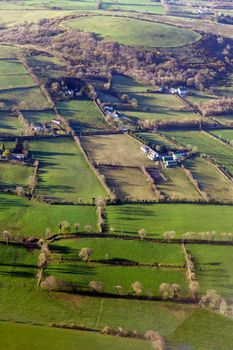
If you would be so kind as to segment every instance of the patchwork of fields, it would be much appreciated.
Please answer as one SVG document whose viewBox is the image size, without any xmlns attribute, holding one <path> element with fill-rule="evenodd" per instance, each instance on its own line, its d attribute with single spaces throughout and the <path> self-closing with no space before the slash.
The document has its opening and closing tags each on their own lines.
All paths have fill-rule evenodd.
<svg viewBox="0 0 233 350">
<path fill-rule="evenodd" d="M 183 19 L 187 26 L 168 24 L 178 19 L 170 14 L 170 7 L 162 1 L 138 0 L 125 0 L 110 2 L 97 1 L 52 0 L 46 4 L 43 0 L 2 1 L 0 5 L 0 36 L 8 29 L 15 26 L 15 35 L 23 34 L 18 46 L 0 44 L 0 297 L 0 349 L 19 350 L 35 349 L 126 350 L 147 350 L 158 349 L 158 340 L 170 350 L 230 350 L 233 342 L 232 297 L 233 280 L 232 255 L 233 233 L 233 144 L 232 113 L 203 117 L 198 112 L 203 103 L 213 101 L 220 96 L 232 96 L 231 73 L 209 89 L 201 85 L 202 75 L 210 82 L 214 75 L 225 75 L 224 69 L 213 55 L 212 65 L 194 76 L 200 58 L 193 55 L 203 34 L 193 28 L 198 24 L 190 18 Z M 219 34 L 217 40 L 222 49 L 217 53 L 230 65 L 230 52 L 227 39 Z M 181 96 L 170 88 L 184 83 L 191 92 Z M 101 55 L 101 71 L 90 62 L 92 56 L 97 61 Z M 128 61 L 123 68 L 116 58 L 115 49 L 119 56 Z M 185 84 L 187 68 L 190 75 L 189 84 Z M 192 55 L 188 67 L 185 60 L 187 54 Z M 29 31 L 20 32 L 22 22 Z M 33 29 L 35 42 L 28 40 Z M 196 0 L 191 0 L 189 9 L 196 5 Z M 150 75 L 144 76 L 147 67 L 151 69 Z M 213 6 L 210 1 L 204 6 Z"/>
</svg>

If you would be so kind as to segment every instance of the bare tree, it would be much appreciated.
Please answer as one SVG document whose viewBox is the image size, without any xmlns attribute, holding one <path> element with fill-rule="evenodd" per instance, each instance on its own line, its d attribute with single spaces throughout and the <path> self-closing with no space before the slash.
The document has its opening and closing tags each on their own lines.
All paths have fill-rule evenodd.
<svg viewBox="0 0 233 350">
<path fill-rule="evenodd" d="M 141 228 L 138 232 L 139 236 L 142 240 L 146 237 L 146 233 L 147 234 L 145 229 L 143 228 Z"/>
<path fill-rule="evenodd" d="M 131 285 L 131 286 L 136 295 L 139 296 L 142 292 L 142 284 L 140 282 L 136 281 Z"/>
<path fill-rule="evenodd" d="M 93 280 L 94 281 L 90 281 L 89 286 L 92 290 L 100 293 L 103 292 L 104 288 L 104 284 L 102 282 Z"/>
<path fill-rule="evenodd" d="M 79 253 L 79 256 L 81 260 L 85 262 L 89 262 L 90 260 L 91 255 L 93 254 L 93 250 L 87 247 L 86 248 L 82 248 Z"/>
<path fill-rule="evenodd" d="M 11 234 L 8 230 L 4 230 L 2 233 L 4 239 L 7 245 L 8 245 L 9 241 L 12 239 L 12 235 Z"/>
<path fill-rule="evenodd" d="M 75 233 L 79 233 L 78 232 L 81 226 L 80 223 L 75 223 L 74 225 Z"/>
</svg>

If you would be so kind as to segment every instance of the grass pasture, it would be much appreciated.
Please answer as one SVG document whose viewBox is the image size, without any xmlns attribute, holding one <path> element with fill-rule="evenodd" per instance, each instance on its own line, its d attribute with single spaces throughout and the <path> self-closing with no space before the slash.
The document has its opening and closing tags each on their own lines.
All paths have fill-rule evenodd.
<svg viewBox="0 0 233 350">
<path fill-rule="evenodd" d="M 72 262 L 62 260 L 60 263 L 52 262 L 49 265 L 46 269 L 46 274 L 55 276 L 59 279 L 74 284 L 78 291 L 82 292 L 86 292 L 90 291 L 89 283 L 92 281 L 101 281 L 104 285 L 104 292 L 109 293 L 114 295 L 119 294 L 114 286 L 121 285 L 123 289 L 121 293 L 125 295 L 134 294 L 131 287 L 132 283 L 139 280 L 143 288 L 142 295 L 146 295 L 148 289 L 151 289 L 153 296 L 160 296 L 159 289 L 160 284 L 164 282 L 169 283 L 176 283 L 180 285 L 182 289 L 182 294 L 185 295 L 187 291 L 187 286 L 185 272 L 180 270 L 157 269 L 152 267 L 147 267 L 111 265 L 94 263 Z"/>
<path fill-rule="evenodd" d="M 7 89 L 30 87 L 35 85 L 35 83 L 24 67 L 21 63 L 21 62 L 14 60 L 0 60 L 0 90 L 3 89 Z"/>
<path fill-rule="evenodd" d="M 142 144 L 136 140 L 129 136 L 124 134 L 118 135 L 109 135 L 87 136 L 81 137 L 81 142 L 83 147 L 87 153 L 89 158 L 90 158 L 97 164 L 111 165 L 120 166 L 132 166 L 139 167 L 143 165 L 146 166 L 152 166 L 155 164 L 146 157 L 145 153 L 140 150 Z"/>
<path fill-rule="evenodd" d="M 114 227 L 116 232 L 122 233 L 137 234 L 139 229 L 145 228 L 149 235 L 156 237 L 160 237 L 164 232 L 173 230 L 177 232 L 176 237 L 181 237 L 181 235 L 187 232 L 198 232 L 215 231 L 219 233 L 226 232 L 232 232 L 233 216 L 233 209 L 231 206 L 209 205 L 185 204 L 155 204 L 143 205 L 138 205 L 108 206 L 106 210 L 108 227 Z"/>
<path fill-rule="evenodd" d="M 58 113 L 69 121 L 71 126 L 74 131 L 78 133 L 82 131 L 99 131 L 106 130 L 109 128 L 106 122 L 105 122 L 103 114 L 100 112 L 99 108 L 95 105 L 93 101 L 86 99 L 80 99 L 78 100 L 72 100 L 59 103 L 57 106 Z"/>
<path fill-rule="evenodd" d="M 156 195 L 155 193 L 146 179 L 145 176 L 139 168 L 120 167 L 101 166 L 99 169 L 100 173 L 104 175 L 106 180 L 107 184 L 115 194 L 117 198 L 121 199 L 138 200 L 156 200 Z"/>
<path fill-rule="evenodd" d="M 173 138 L 179 142 L 187 146 L 192 146 L 190 147 L 196 146 L 198 151 L 205 154 L 209 156 L 213 159 L 219 164 L 225 166 L 229 171 L 233 172 L 233 151 L 229 146 L 225 145 L 216 139 L 213 138 L 206 133 L 198 131 L 174 131 L 170 132 L 165 132 L 165 134 Z"/>
<path fill-rule="evenodd" d="M 43 204 L 35 201 L 30 201 L 23 198 L 7 194 L 1 194 L 0 197 L 0 231 L 8 230 L 15 236 L 23 235 L 40 237 L 43 236 L 46 228 L 50 228 L 52 233 L 58 233 L 57 224 L 64 220 L 70 222 L 72 228 L 74 223 L 80 223 L 81 227 L 80 230 L 83 231 L 85 225 L 90 224 L 95 232 L 96 228 L 96 211 L 94 207 L 86 206 L 52 205 Z"/>
<path fill-rule="evenodd" d="M 65 76 L 65 70 L 63 69 L 62 62 L 60 62 L 57 58 L 48 56 L 41 54 L 42 55 L 32 56 L 28 58 L 28 63 L 31 68 L 32 66 L 32 68 L 34 72 L 43 82 L 47 82 L 49 77 L 49 79 L 58 79 Z"/>
<path fill-rule="evenodd" d="M 171 121 L 194 120 L 198 119 L 198 116 L 191 111 L 187 109 L 185 105 L 177 98 L 173 95 L 167 94 L 140 94 L 135 93 L 130 95 L 131 98 L 135 98 L 138 102 L 138 107 L 130 109 L 122 107 L 120 109 L 124 114 L 135 122 L 140 119 L 143 120 L 158 120 Z"/>
<path fill-rule="evenodd" d="M 10 115 L 6 112 L 0 111 L 0 134 L 3 135 L 19 135 L 22 130 L 23 132 L 23 129 L 18 120 L 17 117 Z"/>
<path fill-rule="evenodd" d="M 11 350 L 15 350 L 15 344 L 17 344 L 17 350 L 27 350 L 31 349 L 38 350 L 42 348 L 45 350 L 65 350 L 68 348 L 71 350 L 76 350 L 78 345 L 78 350 L 85 350 L 94 346 L 96 350 L 106 350 L 110 348 L 114 350 L 123 350 L 126 348 L 130 350 L 151 350 L 152 346 L 150 342 L 139 340 L 116 337 L 103 335 L 96 333 L 84 331 L 78 331 L 61 329 L 49 327 L 43 327 L 17 323 L 1 322 L 0 327 L 1 336 L 0 343 L 0 347 Z"/>
<path fill-rule="evenodd" d="M 222 129 L 218 130 L 214 130 L 210 132 L 212 134 L 219 137 L 223 140 L 228 141 L 226 142 L 231 142 L 233 139 L 233 130 L 231 129 Z"/>
<path fill-rule="evenodd" d="M 91 17 L 76 19 L 66 22 L 66 26 L 71 29 L 76 29 L 88 32 L 94 32 L 102 38 L 112 41 L 116 41 L 121 44 L 133 46 L 156 47 L 177 47 L 189 44 L 199 39 L 199 35 L 189 30 L 186 30 L 163 24 L 130 18 L 107 16 L 91 16 Z"/>
<path fill-rule="evenodd" d="M 51 122 L 52 119 L 56 119 L 56 115 L 54 111 L 53 110 L 49 110 L 47 111 L 23 111 L 23 114 L 30 124 L 44 123 Z"/>
<path fill-rule="evenodd" d="M 87 163 L 77 145 L 71 139 L 63 138 L 58 139 L 45 139 L 30 142 L 30 149 L 32 153 L 32 157 L 39 160 L 40 164 L 39 177 L 39 181 L 36 193 L 46 197 L 50 197 L 69 200 L 77 202 L 81 200 L 90 204 L 92 197 L 106 197 L 106 193 L 97 177 Z"/>
<path fill-rule="evenodd" d="M 18 165 L 14 165 L 7 163 L 0 162 L 0 187 L 5 189 L 9 188 L 14 189 L 18 186 L 22 186 L 24 187 L 26 191 L 28 191 L 28 187 L 29 177 L 33 175 L 33 171 L 35 170 L 31 167 Z"/>
<path fill-rule="evenodd" d="M 229 202 L 233 202 L 233 186 L 231 181 L 221 174 L 221 172 L 211 163 L 201 158 L 197 158 L 193 159 L 187 159 L 184 164 L 191 172 L 193 176 L 198 182 L 200 189 L 207 193 L 209 199 L 218 201 Z"/>
<path fill-rule="evenodd" d="M 114 74 L 112 78 L 112 84 L 111 89 L 115 91 L 120 94 L 125 93 L 147 92 L 148 89 L 152 89 L 152 86 L 146 85 L 143 83 L 124 75 L 116 74 Z"/>
<path fill-rule="evenodd" d="M 98 262 L 104 261 L 107 262 L 122 260 L 136 262 L 140 264 L 155 264 L 155 263 L 175 265 L 176 266 L 180 266 L 184 264 L 184 256 L 180 244 L 163 244 L 147 242 L 146 240 L 140 241 L 136 240 L 128 241 L 120 239 L 114 239 L 108 238 L 104 239 L 100 238 L 81 238 L 79 239 L 65 240 L 54 242 L 51 246 L 53 251 L 63 253 L 64 258 L 65 260 L 74 259 L 80 259 L 78 254 L 83 247 L 88 247 L 94 250 L 90 260 Z"/>
<path fill-rule="evenodd" d="M 200 289 L 201 293 L 205 294 L 207 290 L 214 290 L 225 298 L 231 303 L 233 303 L 233 297 L 232 293 L 233 283 L 233 266 L 232 247 L 230 246 L 193 245 L 188 245 L 187 247 L 194 259 L 195 267 L 196 265 L 197 278 L 200 284 Z"/>
<path fill-rule="evenodd" d="M 163 174 L 165 174 L 167 181 L 162 182 L 157 185 L 158 189 L 171 199 L 174 200 L 180 200 L 195 201 L 202 198 L 201 197 L 201 196 L 184 172 L 182 168 L 178 167 L 174 168 L 163 169 Z"/>
<path fill-rule="evenodd" d="M 42 93 L 40 89 L 35 87 L 36 88 L 25 88 L 13 89 L 7 90 L 3 92 L 0 91 L 0 98 L 4 104 L 6 109 L 15 108 L 15 109 L 19 108 L 23 110 L 39 110 L 52 108 L 46 98 Z"/>
</svg>

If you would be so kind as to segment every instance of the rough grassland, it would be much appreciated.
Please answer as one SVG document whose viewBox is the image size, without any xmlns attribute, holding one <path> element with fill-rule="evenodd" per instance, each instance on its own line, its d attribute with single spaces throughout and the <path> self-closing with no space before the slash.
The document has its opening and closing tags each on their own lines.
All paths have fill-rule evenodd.
<svg viewBox="0 0 233 350">
<path fill-rule="evenodd" d="M 156 194 L 152 189 L 145 176 L 139 168 L 114 167 L 103 166 L 99 168 L 100 173 L 104 175 L 108 185 L 115 194 L 117 198 L 123 199 L 136 200 L 156 200 Z"/>
<path fill-rule="evenodd" d="M 210 311 L 204 310 L 197 310 L 180 326 L 173 332 L 169 339 L 172 343 L 177 344 L 171 349 L 178 350 L 182 349 L 209 350 L 224 350 L 232 348 L 233 338 L 233 321 Z"/>
<path fill-rule="evenodd" d="M 51 197 L 62 198 L 78 202 L 81 199 L 86 202 L 91 202 L 92 197 L 105 197 L 106 193 L 96 175 L 87 163 L 77 145 L 70 139 L 65 138 L 63 139 L 54 139 L 35 141 L 31 141 L 30 148 L 34 159 L 38 159 L 40 163 L 39 178 L 39 183 L 37 187 L 37 194 L 41 194 L 47 197 Z"/>
<path fill-rule="evenodd" d="M 226 202 L 233 202 L 233 187 L 232 182 L 222 175 L 218 169 L 214 165 L 207 161 L 201 158 L 196 158 L 194 159 L 187 159 L 184 164 L 191 172 L 193 176 L 198 182 L 200 189 L 206 192 L 208 196 L 211 200 L 214 200 Z"/>
<path fill-rule="evenodd" d="M 209 155 L 212 159 L 216 160 L 219 164 L 224 166 L 232 172 L 233 172 L 233 149 L 232 149 L 226 145 L 222 144 L 220 141 L 216 140 L 207 134 L 197 131 L 184 131 L 186 132 L 178 131 L 166 132 L 165 134 L 171 137 L 185 145 L 196 146 L 198 151 L 205 154 Z"/>
<path fill-rule="evenodd" d="M 137 141 L 127 135 L 97 135 L 99 136 L 82 137 L 81 141 L 84 148 L 87 152 L 88 156 L 98 164 L 104 164 L 126 166 L 152 166 L 155 164 L 146 157 L 145 153 L 140 150 L 141 144 Z"/>
<path fill-rule="evenodd" d="M 163 182 L 157 185 L 158 189 L 161 191 L 166 195 L 173 200 L 180 199 L 178 200 L 183 200 L 194 201 L 202 198 L 201 197 L 201 196 L 184 172 L 182 168 L 169 168 L 171 169 L 167 169 L 163 170 L 163 172 L 169 180 L 167 182 Z"/>
<path fill-rule="evenodd" d="M 49 103 L 39 88 L 22 88 L 18 89 L 13 89 L 2 92 L 0 92 L 0 99 L 4 102 L 5 106 L 5 108 L 19 108 L 25 110 L 39 110 L 44 109 L 51 108 L 50 104 Z"/>
<path fill-rule="evenodd" d="M 176 303 L 132 300 L 126 300 L 90 297 L 61 293 L 49 293 L 36 288 L 36 284 L 35 275 L 37 271 L 37 258 L 38 252 L 31 253 L 23 248 L 0 246 L 0 268 L 1 278 L 0 299 L 5 302 L 0 303 L 0 312 L 3 320 L 15 320 L 21 322 L 29 322 L 43 324 L 48 324 L 54 322 L 59 323 L 64 322 L 82 324 L 88 327 L 100 329 L 107 325 L 113 326 L 115 328 L 121 326 L 126 329 L 134 330 L 135 329 L 142 333 L 149 329 L 156 329 L 165 336 L 175 330 L 190 314 L 193 311 L 194 307 L 190 305 L 180 305 Z"/>
<path fill-rule="evenodd" d="M 107 350 L 111 348 L 113 350 L 122 350 L 126 349 L 133 350 L 151 350 L 152 346 L 150 342 L 139 340 L 115 337 L 111 336 L 101 335 L 97 333 L 82 331 L 67 330 L 54 328 L 34 326 L 23 324 L 6 323 L 0 322 L 0 329 L 1 334 L 0 343 L 1 349 L 16 350 L 15 344 L 17 344 L 17 350 L 41 350 L 42 348 L 45 350 L 77 350 L 77 346 L 79 350 L 93 349 L 93 347 L 97 350 Z"/>
<path fill-rule="evenodd" d="M 162 232 L 173 230 L 177 232 L 177 237 L 179 237 L 186 232 L 197 232 L 210 231 L 214 230 L 220 233 L 225 232 L 232 232 L 233 220 L 233 209 L 231 206 L 207 205 L 185 204 L 154 204 L 150 205 L 133 205 L 111 206 L 107 206 L 107 221 L 109 227 L 114 227 L 116 232 L 122 232 L 136 234 L 140 228 L 145 228 L 150 235 L 157 237 L 161 236 Z"/>
<path fill-rule="evenodd" d="M 23 198 L 5 194 L 1 194 L 0 201 L 0 231 L 9 230 L 14 235 L 43 236 L 46 228 L 50 228 L 53 233 L 58 233 L 57 224 L 64 220 L 69 221 L 72 227 L 74 223 L 81 223 L 81 230 L 83 230 L 85 225 L 88 224 L 92 225 L 93 230 L 96 230 L 96 212 L 94 207 L 90 207 L 59 205 L 49 205 L 27 200 Z"/>
<path fill-rule="evenodd" d="M 79 100 L 72 100 L 65 102 L 60 102 L 57 106 L 58 113 L 65 118 L 70 121 L 70 125 L 76 132 L 87 131 L 101 131 L 105 129 L 109 129 L 107 124 L 104 119 L 104 117 L 100 111 L 96 106 L 93 101 L 85 99 L 81 99 Z"/>
<path fill-rule="evenodd" d="M 20 49 L 17 47 L 4 45 L 0 45 L 0 58 L 16 58 L 18 53 L 20 52 Z"/>
<path fill-rule="evenodd" d="M 27 74 L 27 72 L 25 68 L 21 63 L 21 62 L 14 60 L 1 60 L 0 63 L 0 75 L 23 75 Z"/>
<path fill-rule="evenodd" d="M 135 46 L 156 47 L 175 47 L 184 45 L 193 42 L 199 38 L 199 35 L 191 31 L 178 28 L 167 25 L 149 22 L 141 20 L 120 17 L 106 16 L 92 16 L 92 17 L 77 19 L 67 22 L 67 26 L 72 29 L 78 29 L 83 31 L 94 32 L 107 40 L 116 41 L 122 44 Z"/>
<path fill-rule="evenodd" d="M 126 259 L 130 261 L 133 261 L 144 264 L 154 264 L 155 262 L 163 264 L 184 265 L 184 256 L 180 245 L 172 244 L 163 244 L 147 242 L 148 241 L 127 241 L 119 239 L 85 238 L 82 239 L 64 240 L 53 243 L 52 246 L 55 251 L 63 253 L 66 259 L 79 259 L 79 251 L 84 247 L 90 247 L 93 251 L 93 255 L 91 256 L 91 260 L 103 261 L 118 259 Z"/>
<path fill-rule="evenodd" d="M 29 177 L 32 176 L 34 171 L 32 167 L 18 165 L 14 165 L 7 163 L 0 162 L 0 187 L 5 188 L 10 188 L 14 189 L 18 186 L 22 186 L 24 187 L 26 191 L 28 191 L 28 187 Z"/>
<path fill-rule="evenodd" d="M 186 109 L 186 106 L 179 100 L 175 96 L 167 94 L 135 94 L 130 95 L 131 98 L 135 98 L 138 102 L 138 107 L 130 109 L 121 107 L 120 110 L 127 116 L 136 122 L 138 119 L 145 120 L 176 120 L 180 121 L 186 119 L 198 119 L 198 116 L 191 111 Z"/>
<path fill-rule="evenodd" d="M 190 251 L 195 260 L 194 261 L 196 266 L 197 276 L 198 280 L 200 284 L 201 292 L 204 294 L 208 290 L 215 290 L 230 302 L 233 303 L 233 297 L 232 293 L 233 285 L 233 265 L 232 246 L 226 246 L 194 245 L 188 245 L 187 247 Z"/>
</svg>

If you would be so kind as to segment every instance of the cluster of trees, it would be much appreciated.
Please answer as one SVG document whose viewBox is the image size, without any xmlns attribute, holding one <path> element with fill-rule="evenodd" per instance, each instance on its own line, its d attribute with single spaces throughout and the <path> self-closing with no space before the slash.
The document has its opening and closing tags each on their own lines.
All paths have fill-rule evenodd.
<svg viewBox="0 0 233 350">
<path fill-rule="evenodd" d="M 222 97 L 209 101 L 211 102 L 200 103 L 198 107 L 203 116 L 212 116 L 224 114 L 229 114 L 233 112 L 233 98 L 231 97 Z"/>
<path fill-rule="evenodd" d="M 229 241 L 233 241 L 233 233 L 230 232 L 226 233 L 218 233 L 215 231 L 208 231 L 204 232 L 187 232 L 183 234 L 182 238 L 185 240 L 194 240 L 192 239 L 200 240 L 204 240 L 213 241 L 218 240 Z"/>
<path fill-rule="evenodd" d="M 202 296 L 201 300 L 200 301 L 200 306 L 209 308 L 222 314 L 223 315 L 228 316 L 232 316 L 233 314 L 233 306 L 228 304 L 226 300 L 214 290 L 207 290 L 206 294 Z"/>
<path fill-rule="evenodd" d="M 187 274 L 186 272 L 189 283 L 189 288 L 190 294 L 192 298 L 196 298 L 199 290 L 199 284 L 197 280 L 194 263 L 193 264 L 193 259 L 190 253 L 188 253 L 184 244 L 182 246 L 186 262 Z"/>
<path fill-rule="evenodd" d="M 172 300 L 176 300 L 180 298 L 182 291 L 180 285 L 178 284 L 162 283 L 159 288 L 160 293 L 163 299 L 166 300 L 170 299 Z"/>
</svg>

